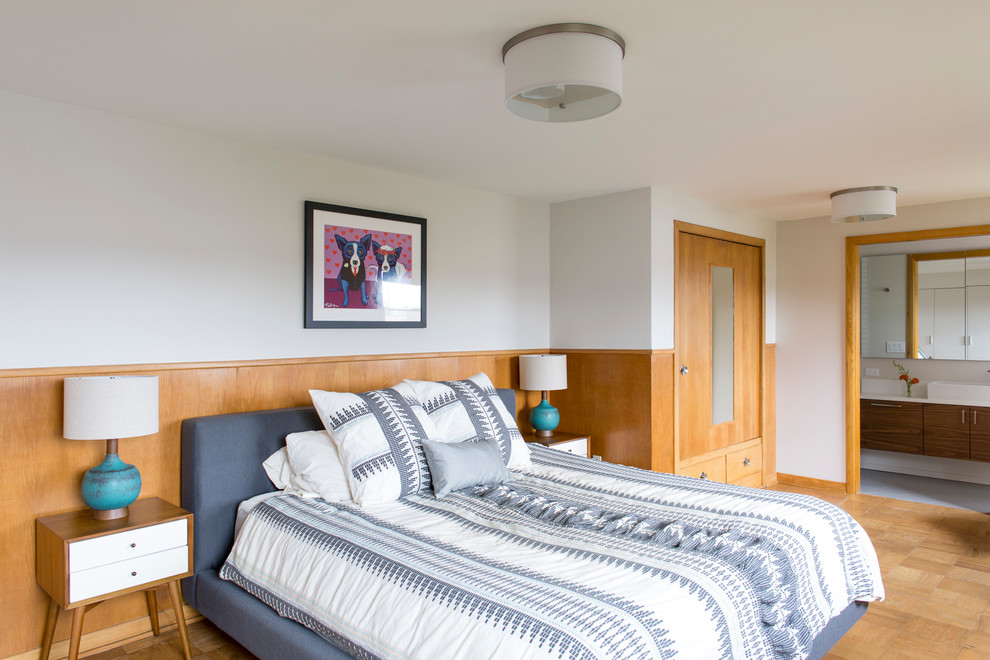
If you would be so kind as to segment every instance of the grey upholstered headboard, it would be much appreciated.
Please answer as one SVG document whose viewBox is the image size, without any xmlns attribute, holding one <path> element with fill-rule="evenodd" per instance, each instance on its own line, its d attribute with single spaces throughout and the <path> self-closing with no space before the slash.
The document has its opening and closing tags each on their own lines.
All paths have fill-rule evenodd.
<svg viewBox="0 0 990 660">
<path fill-rule="evenodd" d="M 194 563 L 193 576 L 183 580 L 183 597 L 192 607 L 196 607 L 195 575 L 203 570 L 219 569 L 232 546 L 237 506 L 243 500 L 275 489 L 263 469 L 262 462 L 285 444 L 285 437 L 291 433 L 324 428 L 313 406 L 298 407 L 210 416 L 189 419 L 182 421 L 181 506 L 194 514 Z M 498 393 L 510 412 L 515 413 L 515 392 L 511 389 L 498 389 Z"/>
</svg>

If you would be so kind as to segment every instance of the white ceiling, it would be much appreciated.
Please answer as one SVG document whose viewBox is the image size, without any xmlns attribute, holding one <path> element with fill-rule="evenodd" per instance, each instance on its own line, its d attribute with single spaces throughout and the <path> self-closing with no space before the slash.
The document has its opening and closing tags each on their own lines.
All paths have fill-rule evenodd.
<svg viewBox="0 0 990 660">
<path fill-rule="evenodd" d="M 990 2 L 982 0 L 422 0 L 3 0 L 0 4 L 0 89 L 80 105 L 199 131 L 550 202 L 652 185 L 776 220 L 827 215 L 831 190 L 866 185 L 898 185 L 900 206 L 990 195 Z M 518 119 L 504 110 L 501 47 L 514 34 L 535 26 L 568 21 L 596 23 L 617 31 L 626 41 L 623 106 L 605 118 L 551 126 Z"/>
</svg>

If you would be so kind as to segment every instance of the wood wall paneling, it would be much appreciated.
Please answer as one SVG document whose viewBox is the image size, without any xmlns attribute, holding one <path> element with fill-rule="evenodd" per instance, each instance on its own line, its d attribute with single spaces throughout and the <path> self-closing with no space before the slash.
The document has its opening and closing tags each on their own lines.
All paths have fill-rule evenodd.
<svg viewBox="0 0 990 660">
<path fill-rule="evenodd" d="M 0 659 L 39 648 L 48 599 L 34 580 L 35 551 L 35 518 L 85 507 L 79 492 L 83 473 L 103 460 L 105 442 L 66 440 L 62 436 L 63 379 L 67 376 L 132 373 L 160 376 L 160 431 L 156 435 L 119 440 L 120 458 L 139 467 L 142 477 L 141 497 L 157 496 L 173 503 L 180 504 L 180 422 L 188 417 L 309 404 L 308 388 L 359 391 L 392 385 L 403 379 L 457 379 L 485 370 L 496 386 L 518 388 L 517 356 L 526 350 L 463 353 L 342 357 L 239 362 L 0 370 L 0 444 L 6 481 L 0 516 L 2 547 L 0 568 L 5 594 L 0 606 Z M 134 594 L 106 602 L 86 615 L 85 633 L 140 619 L 148 627 L 145 596 Z M 517 417 L 523 426 L 530 407 L 539 403 L 539 393 L 526 393 L 517 400 Z M 68 637 L 70 617 L 63 614 L 56 630 L 56 641 Z M 106 635 L 88 637 L 106 645 Z M 119 628 L 133 634 L 133 624 Z"/>
<path fill-rule="evenodd" d="M 673 354 L 669 351 L 631 350 L 554 350 L 568 357 L 568 389 L 550 392 L 551 403 L 560 410 L 562 430 L 591 435 L 591 453 L 611 462 L 647 469 L 671 472 L 673 467 Z"/>
<path fill-rule="evenodd" d="M 764 348 L 764 369 L 763 373 L 764 381 L 763 404 L 763 463 L 764 483 L 769 486 L 777 481 L 776 464 L 776 396 L 775 392 L 776 380 L 776 344 L 767 344 Z"/>
<path fill-rule="evenodd" d="M 591 454 L 602 456 L 604 460 L 647 469 L 651 467 L 650 435 L 652 428 L 651 408 L 651 351 L 579 351 L 561 350 L 553 352 L 567 354 L 568 388 L 563 390 L 549 392 L 550 401 L 560 412 L 560 430 L 591 435 Z"/>
<path fill-rule="evenodd" d="M 83 472 L 101 461 L 105 448 L 102 442 L 67 441 L 61 437 L 62 381 L 66 376 L 108 373 L 146 373 L 160 376 L 160 431 L 156 435 L 119 441 L 121 458 L 138 466 L 142 474 L 142 497 L 158 496 L 176 504 L 180 503 L 180 429 L 183 418 L 309 404 L 308 389 L 360 391 L 392 385 L 403 378 L 433 380 L 464 378 L 484 370 L 496 386 L 518 389 L 518 355 L 529 350 L 468 353 L 370 356 L 237 362 L 0 371 L 0 446 L 4 452 L 7 474 L 12 475 L 0 514 L 4 552 L 0 558 L 6 596 L 0 607 L 4 623 L 0 643 L 0 658 L 26 653 L 39 647 L 47 600 L 26 566 L 34 566 L 34 522 L 37 517 L 84 507 L 78 490 Z M 592 453 L 612 462 L 665 472 L 674 472 L 674 351 L 628 350 L 560 350 L 568 356 L 568 389 L 550 392 L 551 403 L 560 409 L 562 430 L 590 434 Z M 113 645 L 114 629 L 131 636 L 148 627 L 144 596 L 135 594 L 106 602 L 86 616 L 86 633 L 102 632 L 84 636 L 83 651 L 93 648 L 86 644 Z M 518 391 L 516 415 L 520 428 L 528 429 L 528 411 L 539 403 L 540 393 Z M 768 393 L 764 419 L 772 421 L 773 350 L 765 352 Z M 765 420 L 764 464 L 768 473 L 775 470 L 771 424 Z M 70 616 L 61 616 L 55 640 L 68 637 Z"/>
<path fill-rule="evenodd" d="M 651 398 L 652 418 L 652 448 L 651 467 L 654 471 L 671 473 L 675 472 L 674 431 L 674 395 L 675 357 L 672 351 L 654 352 L 651 358 L 652 364 L 652 394 Z"/>
</svg>

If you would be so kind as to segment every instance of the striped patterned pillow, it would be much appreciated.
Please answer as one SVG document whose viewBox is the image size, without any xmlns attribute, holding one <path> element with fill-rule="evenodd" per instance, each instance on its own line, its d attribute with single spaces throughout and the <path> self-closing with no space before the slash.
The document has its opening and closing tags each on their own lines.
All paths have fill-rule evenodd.
<svg viewBox="0 0 990 660">
<path fill-rule="evenodd" d="M 498 444 L 504 463 L 510 468 L 522 468 L 531 465 L 529 450 L 518 429 L 513 415 L 506 407 L 498 395 L 489 377 L 483 371 L 467 379 L 458 381 L 405 381 L 414 391 L 445 442 L 459 442 L 494 438 Z"/>
<path fill-rule="evenodd" d="M 422 445 L 424 440 L 440 440 L 441 436 L 408 384 L 401 383 L 391 388 L 358 394 L 309 390 L 315 407 L 338 450 L 354 501 L 360 505 L 394 501 L 402 497 L 432 489 L 432 481 Z"/>
</svg>

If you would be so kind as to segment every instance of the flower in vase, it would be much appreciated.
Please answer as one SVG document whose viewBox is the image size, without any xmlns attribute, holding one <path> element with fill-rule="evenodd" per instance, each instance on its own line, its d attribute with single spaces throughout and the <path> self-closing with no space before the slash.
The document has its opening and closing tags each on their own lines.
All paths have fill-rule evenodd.
<svg viewBox="0 0 990 660">
<path fill-rule="evenodd" d="M 893 361 L 894 366 L 896 366 L 900 372 L 899 379 L 906 383 L 907 391 L 907 397 L 911 397 L 911 389 L 914 384 L 918 384 L 920 382 L 918 378 L 911 378 L 908 370 L 904 368 L 902 364 L 898 363 L 897 361 Z"/>
</svg>

